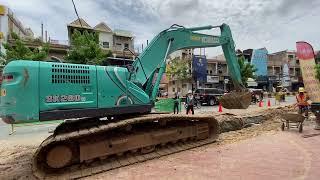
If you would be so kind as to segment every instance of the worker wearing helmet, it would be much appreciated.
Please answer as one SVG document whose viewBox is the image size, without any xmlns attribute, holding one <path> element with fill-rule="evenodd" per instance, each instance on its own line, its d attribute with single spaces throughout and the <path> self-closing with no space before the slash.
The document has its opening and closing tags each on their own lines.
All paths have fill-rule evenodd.
<svg viewBox="0 0 320 180">
<path fill-rule="evenodd" d="M 309 104 L 308 102 L 309 98 L 306 93 L 303 87 L 300 87 L 299 89 L 299 93 L 300 94 L 296 95 L 297 105 L 299 108 L 299 113 L 301 113 L 305 112 L 305 115 L 308 116 L 308 110 Z"/>
<path fill-rule="evenodd" d="M 187 109 L 186 110 L 186 114 L 188 114 L 191 109 L 192 113 L 193 115 L 194 113 L 194 107 L 195 101 L 192 91 L 193 90 L 189 90 L 186 98 Z"/>
</svg>

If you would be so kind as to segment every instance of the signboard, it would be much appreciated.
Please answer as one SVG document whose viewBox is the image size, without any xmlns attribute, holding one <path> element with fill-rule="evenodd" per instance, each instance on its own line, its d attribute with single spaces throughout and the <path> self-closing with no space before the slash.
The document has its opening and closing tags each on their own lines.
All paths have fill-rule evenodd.
<svg viewBox="0 0 320 180">
<path fill-rule="evenodd" d="M 257 70 L 255 73 L 256 76 L 267 76 L 267 56 L 268 52 L 266 48 L 261 48 L 263 49 L 257 49 L 253 50 L 251 61 L 251 64 L 253 64 Z"/>
<path fill-rule="evenodd" d="M 193 76 L 195 77 L 197 81 L 202 82 L 206 82 L 207 78 L 207 61 L 206 56 L 202 55 L 203 56 L 195 55 L 194 54 L 192 62 Z"/>
<path fill-rule="evenodd" d="M 248 78 L 247 82 L 247 86 L 250 87 L 257 87 L 258 86 L 257 82 L 253 79 L 252 78 Z"/>
<path fill-rule="evenodd" d="M 219 76 L 207 76 L 207 82 L 210 83 L 219 83 Z"/>
<path fill-rule="evenodd" d="M 287 87 L 291 86 L 291 80 L 289 72 L 289 65 L 288 67 L 289 63 L 287 62 L 286 61 L 283 65 L 283 70 L 282 85 L 283 87 Z"/>
<path fill-rule="evenodd" d="M 316 79 L 315 61 L 314 56 L 314 52 L 312 47 L 309 43 L 305 42 L 298 42 L 296 43 L 297 53 L 297 57 L 299 58 L 302 75 L 304 86 L 305 84 L 305 88 L 312 102 L 320 102 L 320 84 L 318 79 Z"/>
<path fill-rule="evenodd" d="M 6 11 L 6 7 L 4 5 L 0 5 L 0 14 L 1 16 L 5 15 Z"/>
</svg>

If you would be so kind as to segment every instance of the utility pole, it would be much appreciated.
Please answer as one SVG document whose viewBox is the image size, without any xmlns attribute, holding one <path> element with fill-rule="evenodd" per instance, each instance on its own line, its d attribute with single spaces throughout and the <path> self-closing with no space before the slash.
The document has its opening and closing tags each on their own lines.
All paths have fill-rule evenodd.
<svg viewBox="0 0 320 180">
<path fill-rule="evenodd" d="M 41 39 L 42 43 L 44 39 L 43 36 L 43 23 L 41 23 Z"/>
<path fill-rule="evenodd" d="M 45 30 L 45 42 L 47 42 L 47 30 Z"/>
</svg>

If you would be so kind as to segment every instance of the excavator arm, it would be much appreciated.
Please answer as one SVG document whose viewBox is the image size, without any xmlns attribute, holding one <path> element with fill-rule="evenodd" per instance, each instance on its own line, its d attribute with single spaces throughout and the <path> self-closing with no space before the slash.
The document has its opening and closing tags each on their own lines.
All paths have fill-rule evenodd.
<svg viewBox="0 0 320 180">
<path fill-rule="evenodd" d="M 133 65 L 135 73 L 132 77 L 131 81 L 133 81 L 140 84 L 140 85 L 150 87 L 148 83 L 152 83 L 151 76 L 153 79 L 154 72 L 158 70 L 158 75 L 156 80 L 153 85 L 152 94 L 151 92 L 150 100 L 155 100 L 156 96 L 162 76 L 165 71 L 166 67 L 166 60 L 168 55 L 173 52 L 181 49 L 192 48 L 196 48 L 213 47 L 222 46 L 223 51 L 229 68 L 230 76 L 233 81 L 235 87 L 238 91 L 244 87 L 241 80 L 240 68 L 238 64 L 236 55 L 235 51 L 234 42 L 232 36 L 231 31 L 228 25 L 223 24 L 220 26 L 207 26 L 191 28 L 186 28 L 182 26 L 174 25 L 158 34 L 151 42 L 146 48 L 144 52 L 139 56 Z M 198 33 L 198 31 L 215 29 L 213 28 L 220 28 L 221 34 L 220 36 L 209 35 L 207 34 Z"/>
</svg>

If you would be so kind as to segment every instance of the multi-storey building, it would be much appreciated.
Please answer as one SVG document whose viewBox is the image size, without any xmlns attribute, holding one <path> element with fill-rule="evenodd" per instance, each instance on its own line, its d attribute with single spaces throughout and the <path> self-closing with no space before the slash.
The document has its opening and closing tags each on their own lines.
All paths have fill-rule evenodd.
<svg viewBox="0 0 320 180">
<path fill-rule="evenodd" d="M 291 90 L 297 90 L 299 86 L 301 86 L 303 82 L 302 81 L 302 77 L 298 58 L 296 57 L 296 53 L 295 51 L 291 51 L 285 50 L 286 51 L 282 51 L 274 53 L 268 55 L 268 68 L 269 84 L 270 86 L 274 86 L 282 84 L 286 84 L 285 86 Z M 288 72 L 285 72 L 284 65 L 285 64 L 289 65 L 288 66 Z M 283 83 L 283 78 L 288 79 L 288 83 Z"/>
<path fill-rule="evenodd" d="M 124 49 L 128 49 L 132 52 L 134 52 L 134 37 L 130 31 L 122 30 L 117 30 L 119 29 L 112 30 L 106 23 L 102 22 L 93 27 L 90 26 L 86 21 L 81 18 L 74 21 L 67 25 L 69 41 L 70 45 L 72 45 L 71 38 L 72 35 L 75 30 L 77 30 L 81 32 L 85 31 L 92 32 L 98 32 L 99 34 L 99 43 L 102 49 L 107 50 L 111 50 L 115 58 L 128 58 L 133 59 L 137 54 L 134 53 L 134 55 L 128 51 L 124 51 Z"/>
<path fill-rule="evenodd" d="M 11 9 L 3 5 L 0 5 L 0 51 L 1 53 L 5 53 L 5 50 L 3 46 L 3 43 L 7 43 L 8 41 L 11 37 L 11 32 L 13 32 L 15 33 L 23 39 L 33 39 L 34 35 L 34 34 L 30 28 L 25 28 L 21 21 L 16 17 Z"/>
</svg>

